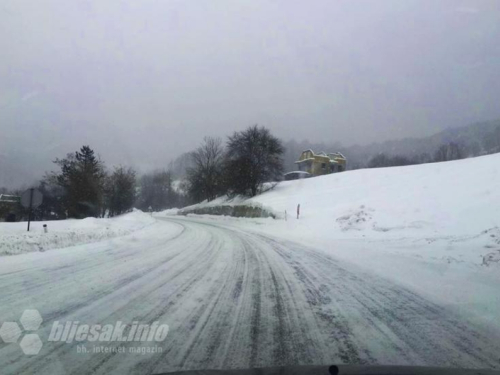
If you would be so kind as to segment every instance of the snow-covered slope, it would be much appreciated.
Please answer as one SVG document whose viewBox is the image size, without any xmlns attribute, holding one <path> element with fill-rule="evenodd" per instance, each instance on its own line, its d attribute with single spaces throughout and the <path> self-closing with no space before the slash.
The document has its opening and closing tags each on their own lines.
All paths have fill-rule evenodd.
<svg viewBox="0 0 500 375">
<path fill-rule="evenodd" d="M 280 212 L 287 210 L 290 215 L 295 212 L 297 204 L 301 204 L 301 220 L 312 222 L 326 230 L 344 231 L 364 229 L 371 232 L 423 233 L 459 235 L 475 235 L 484 230 L 500 226 L 500 154 L 449 162 L 402 167 L 360 170 L 297 181 L 283 182 L 273 190 L 250 200 L 270 207 Z"/>
</svg>

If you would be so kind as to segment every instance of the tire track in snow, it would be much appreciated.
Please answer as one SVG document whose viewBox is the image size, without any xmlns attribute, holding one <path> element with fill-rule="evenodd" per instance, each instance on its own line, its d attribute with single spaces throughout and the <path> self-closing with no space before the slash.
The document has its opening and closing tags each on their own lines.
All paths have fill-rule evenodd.
<svg viewBox="0 0 500 375">
<path fill-rule="evenodd" d="M 0 348 L 0 360 L 7 372 L 37 372 L 54 373 L 59 367 L 70 373 L 124 373 L 147 373 L 206 368 L 237 368 L 303 364 L 327 365 L 332 363 L 375 364 L 453 365 L 460 367 L 498 367 L 499 344 L 493 335 L 455 317 L 452 313 L 393 283 L 307 247 L 236 229 L 192 219 L 172 218 L 168 222 L 184 227 L 179 235 L 149 242 L 141 239 L 135 243 L 117 244 L 110 253 L 109 246 L 93 251 L 94 260 L 72 262 L 61 252 L 61 263 L 41 266 L 40 270 L 58 269 L 58 278 L 38 283 L 41 271 L 20 271 L 10 276 L 8 282 L 10 287 L 27 282 L 31 288 L 16 287 L 21 299 L 16 305 L 29 304 L 33 307 L 48 295 L 48 286 L 64 293 L 60 303 L 41 312 L 47 319 L 44 325 L 46 330 L 54 319 L 72 319 L 91 323 L 121 321 L 164 322 L 170 325 L 169 335 L 161 345 L 164 353 L 153 355 L 107 354 L 82 356 L 76 354 L 76 343 L 47 343 L 38 357 L 25 357 L 12 344 Z M 102 285 L 95 283 L 95 290 L 88 290 L 80 297 L 74 277 L 90 281 L 111 270 L 117 274 Z M 131 347 L 133 343 L 114 343 Z"/>
<path fill-rule="evenodd" d="M 402 355 L 407 363 L 435 365 L 436 363 L 449 366 L 463 367 L 465 362 L 469 367 L 487 366 L 498 369 L 500 362 L 498 355 L 499 346 L 493 337 L 478 328 L 461 321 L 451 312 L 432 303 L 412 292 L 373 275 L 363 272 L 357 275 L 339 265 L 338 261 L 316 251 L 300 246 L 296 249 L 294 243 L 279 242 L 261 235 L 262 240 L 269 242 L 284 259 L 290 259 L 289 253 L 300 254 L 303 262 L 292 262 L 301 265 L 311 262 L 316 275 L 322 275 L 321 280 L 329 280 L 328 295 L 340 295 L 334 298 L 342 302 L 335 314 L 327 313 L 324 318 L 342 315 L 342 309 L 346 318 L 339 326 L 335 325 L 341 332 L 354 324 L 349 322 L 349 316 L 356 316 L 359 311 L 367 329 L 377 328 L 377 332 L 384 332 L 384 337 L 389 338 L 393 336 L 392 346 L 390 342 L 383 343 L 386 348 L 392 348 Z M 349 362 L 355 360 L 356 363 L 375 363 L 374 357 L 365 350 L 366 359 L 349 356 L 343 359 Z M 358 344 L 348 343 L 348 352 L 354 353 Z M 352 339 L 353 335 L 349 333 L 345 338 Z M 305 272 L 299 270 L 298 275 L 302 280 L 301 273 Z M 321 294 L 321 286 L 316 290 Z M 337 287 L 330 291 L 332 285 Z M 488 341 L 492 345 L 485 345 Z M 393 334 L 388 336 L 387 331 Z"/>
</svg>

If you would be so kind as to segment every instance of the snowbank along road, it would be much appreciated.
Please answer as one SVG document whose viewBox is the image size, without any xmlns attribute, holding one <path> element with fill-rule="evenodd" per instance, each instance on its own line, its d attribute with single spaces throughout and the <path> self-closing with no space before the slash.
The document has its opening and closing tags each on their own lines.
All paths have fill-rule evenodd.
<svg viewBox="0 0 500 375">
<path fill-rule="evenodd" d="M 352 364 L 388 364 L 496 368 L 500 367 L 500 340 L 496 333 L 471 324 L 450 311 L 428 301 L 409 290 L 308 247 L 198 219 L 173 217 L 161 220 L 138 233 L 121 238 L 72 248 L 2 258 L 0 265 L 1 321 L 18 320 L 25 308 L 39 309 L 44 320 L 38 333 L 44 344 L 38 355 L 26 356 L 20 349 L 18 343 L 0 344 L 0 363 L 3 373 L 33 372 L 48 373 L 150 373 L 189 369 L 243 368 L 278 365 L 347 363 Z M 170 330 L 165 340 L 154 344 L 161 347 L 162 353 L 92 353 L 95 342 L 46 342 L 54 321 L 77 321 L 90 324 L 113 324 L 117 321 L 149 323 L 156 321 L 169 324 Z M 135 342 L 108 342 L 106 347 L 137 346 Z M 82 345 L 90 352 L 78 353 Z"/>
</svg>

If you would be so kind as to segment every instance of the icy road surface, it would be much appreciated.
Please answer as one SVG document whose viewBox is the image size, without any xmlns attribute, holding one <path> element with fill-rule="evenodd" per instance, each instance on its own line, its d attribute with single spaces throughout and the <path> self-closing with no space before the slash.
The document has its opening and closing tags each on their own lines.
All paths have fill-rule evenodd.
<svg viewBox="0 0 500 375">
<path fill-rule="evenodd" d="M 451 311 L 434 304 L 406 289 L 328 256 L 314 249 L 199 219 L 173 218 L 162 220 L 138 233 L 117 239 L 65 249 L 0 258 L 0 321 L 18 321 L 24 309 L 39 309 L 44 320 L 38 332 L 44 344 L 38 355 L 25 356 L 17 343 L 0 343 L 0 366 L 2 373 L 152 373 L 184 369 L 241 368 L 276 365 L 348 363 L 353 364 L 389 364 L 495 368 L 500 366 L 500 341 L 496 333 L 468 323 Z M 46 342 L 54 321 L 78 321 L 85 324 L 125 322 L 166 323 L 170 328 L 167 338 L 158 344 L 163 350 L 162 354 L 109 353 L 92 353 L 94 346 L 138 346 L 142 343 Z M 80 354 L 82 345 L 89 352 Z"/>
</svg>

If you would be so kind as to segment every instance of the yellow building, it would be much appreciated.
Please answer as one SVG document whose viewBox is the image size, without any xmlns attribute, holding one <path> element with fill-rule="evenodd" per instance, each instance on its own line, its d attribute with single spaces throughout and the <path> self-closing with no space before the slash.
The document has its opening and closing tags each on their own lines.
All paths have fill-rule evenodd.
<svg viewBox="0 0 500 375">
<path fill-rule="evenodd" d="M 299 160 L 294 163 L 297 164 L 299 171 L 306 172 L 314 176 L 324 175 L 327 174 L 345 171 L 347 162 L 345 157 L 340 153 L 329 153 L 327 154 L 323 152 L 316 154 L 311 150 L 306 150 L 300 155 Z"/>
</svg>

